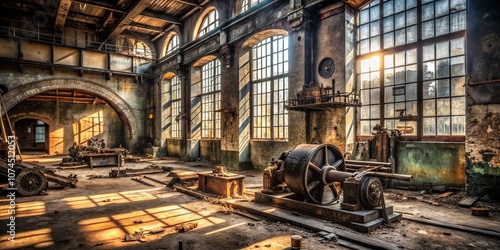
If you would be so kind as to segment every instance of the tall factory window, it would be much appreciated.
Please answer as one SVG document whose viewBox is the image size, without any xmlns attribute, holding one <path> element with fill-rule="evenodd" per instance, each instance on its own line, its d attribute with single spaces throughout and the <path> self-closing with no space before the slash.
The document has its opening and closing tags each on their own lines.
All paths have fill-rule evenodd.
<svg viewBox="0 0 500 250">
<path fill-rule="evenodd" d="M 262 139 L 283 140 L 288 138 L 288 113 L 284 107 L 285 101 L 288 97 L 288 36 L 279 35 L 267 38 L 255 45 L 252 49 L 252 108 L 252 120 L 253 128 L 252 133 L 252 138 L 257 139 Z"/>
<path fill-rule="evenodd" d="M 171 111 L 172 117 L 175 119 L 172 119 L 171 132 L 171 138 L 181 138 L 181 123 L 179 119 L 174 118 L 181 114 L 181 85 L 178 76 L 174 76 L 170 81 L 171 107 Z"/>
<path fill-rule="evenodd" d="M 45 135 L 46 130 L 45 123 L 41 121 L 37 121 L 35 128 L 35 143 L 44 143 L 46 138 L 46 133 Z"/>
<path fill-rule="evenodd" d="M 200 37 L 215 29 L 218 25 L 218 14 L 216 9 L 212 9 L 205 15 L 201 23 L 198 33 L 196 37 Z"/>
<path fill-rule="evenodd" d="M 220 63 L 218 59 L 215 59 L 208 62 L 202 66 L 202 92 L 201 96 L 202 128 L 202 138 L 207 139 L 215 139 L 221 137 L 220 120 L 220 112 L 216 112 L 220 109 L 220 94 L 221 88 Z"/>
<path fill-rule="evenodd" d="M 378 124 L 390 129 L 399 129 L 407 139 L 418 140 L 428 138 L 435 140 L 447 140 L 453 136 L 465 136 L 465 130 L 465 38 L 465 12 L 466 0 L 375 0 L 359 12 L 357 19 L 358 24 L 356 69 L 357 79 L 357 87 L 361 94 L 360 127 L 358 134 L 362 136 L 370 136 L 374 126 Z"/>
</svg>

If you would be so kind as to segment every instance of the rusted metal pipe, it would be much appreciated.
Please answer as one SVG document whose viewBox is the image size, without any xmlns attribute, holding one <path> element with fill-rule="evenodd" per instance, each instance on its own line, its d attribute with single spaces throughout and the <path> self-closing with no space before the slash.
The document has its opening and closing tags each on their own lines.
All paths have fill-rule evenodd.
<svg viewBox="0 0 500 250">
<path fill-rule="evenodd" d="M 403 181 L 411 181 L 412 179 L 412 175 L 398 174 L 387 173 L 377 172 L 365 172 L 364 175 L 368 176 L 372 176 L 382 178 L 393 179 Z"/>
<path fill-rule="evenodd" d="M 365 161 L 349 160 L 345 160 L 346 165 L 350 164 L 357 165 L 367 165 L 371 166 L 375 165 L 390 166 L 391 166 L 391 163 L 383 162 L 379 162 Z"/>
</svg>

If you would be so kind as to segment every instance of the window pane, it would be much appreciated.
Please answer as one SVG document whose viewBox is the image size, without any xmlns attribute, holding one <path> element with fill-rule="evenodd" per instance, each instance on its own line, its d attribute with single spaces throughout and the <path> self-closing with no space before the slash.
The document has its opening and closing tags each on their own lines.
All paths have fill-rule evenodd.
<svg viewBox="0 0 500 250">
<path fill-rule="evenodd" d="M 435 100 L 433 99 L 429 100 L 424 100 L 423 103 L 423 115 L 426 116 L 435 116 L 436 114 Z"/>
<path fill-rule="evenodd" d="M 437 117 L 437 135 L 450 135 L 450 118 L 448 117 Z"/>
<path fill-rule="evenodd" d="M 426 135 L 431 136 L 436 135 L 436 118 L 424 118 L 423 121 L 423 134 Z"/>
<path fill-rule="evenodd" d="M 465 116 L 453 116 L 452 119 L 452 135 L 465 135 Z"/>
<path fill-rule="evenodd" d="M 444 99 L 437 99 L 437 115 L 440 116 L 446 115 L 450 115 L 450 99 L 446 98 Z"/>
</svg>

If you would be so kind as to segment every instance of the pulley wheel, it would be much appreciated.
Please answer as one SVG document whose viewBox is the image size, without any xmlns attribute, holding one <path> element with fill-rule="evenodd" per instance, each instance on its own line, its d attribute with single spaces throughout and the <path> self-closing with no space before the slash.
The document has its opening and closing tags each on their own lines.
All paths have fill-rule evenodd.
<svg viewBox="0 0 500 250">
<path fill-rule="evenodd" d="M 333 145 L 327 144 L 301 144 L 294 149 L 288 156 L 285 161 L 284 171 L 285 181 L 291 191 L 305 199 L 313 202 L 317 204 L 326 205 L 338 200 L 338 192 L 334 183 L 326 183 L 323 177 L 323 171 L 327 169 L 334 169 L 340 171 L 345 171 L 345 163 L 341 151 Z M 327 194 L 325 189 L 329 189 Z"/>
<path fill-rule="evenodd" d="M 31 196 L 36 195 L 46 187 L 47 181 L 45 175 L 40 171 L 33 169 L 27 169 L 19 173 L 17 177 L 15 182 L 18 193 L 24 196 Z"/>
<path fill-rule="evenodd" d="M 372 209 L 375 207 L 381 206 L 383 201 L 383 186 L 379 178 L 375 177 L 362 177 L 360 185 L 360 201 L 363 208 L 368 209 Z"/>
</svg>

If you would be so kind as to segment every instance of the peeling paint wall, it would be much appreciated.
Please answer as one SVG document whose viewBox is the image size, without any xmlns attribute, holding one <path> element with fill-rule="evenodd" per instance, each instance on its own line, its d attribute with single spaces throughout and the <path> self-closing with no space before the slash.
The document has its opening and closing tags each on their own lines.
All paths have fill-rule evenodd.
<svg viewBox="0 0 500 250">
<path fill-rule="evenodd" d="M 467 7 L 467 71 L 469 78 L 467 89 L 467 118 L 466 141 L 466 168 L 467 182 L 466 187 L 468 194 L 483 197 L 487 196 L 495 199 L 500 200 L 500 74 L 500 1 L 470 0 Z"/>
</svg>

